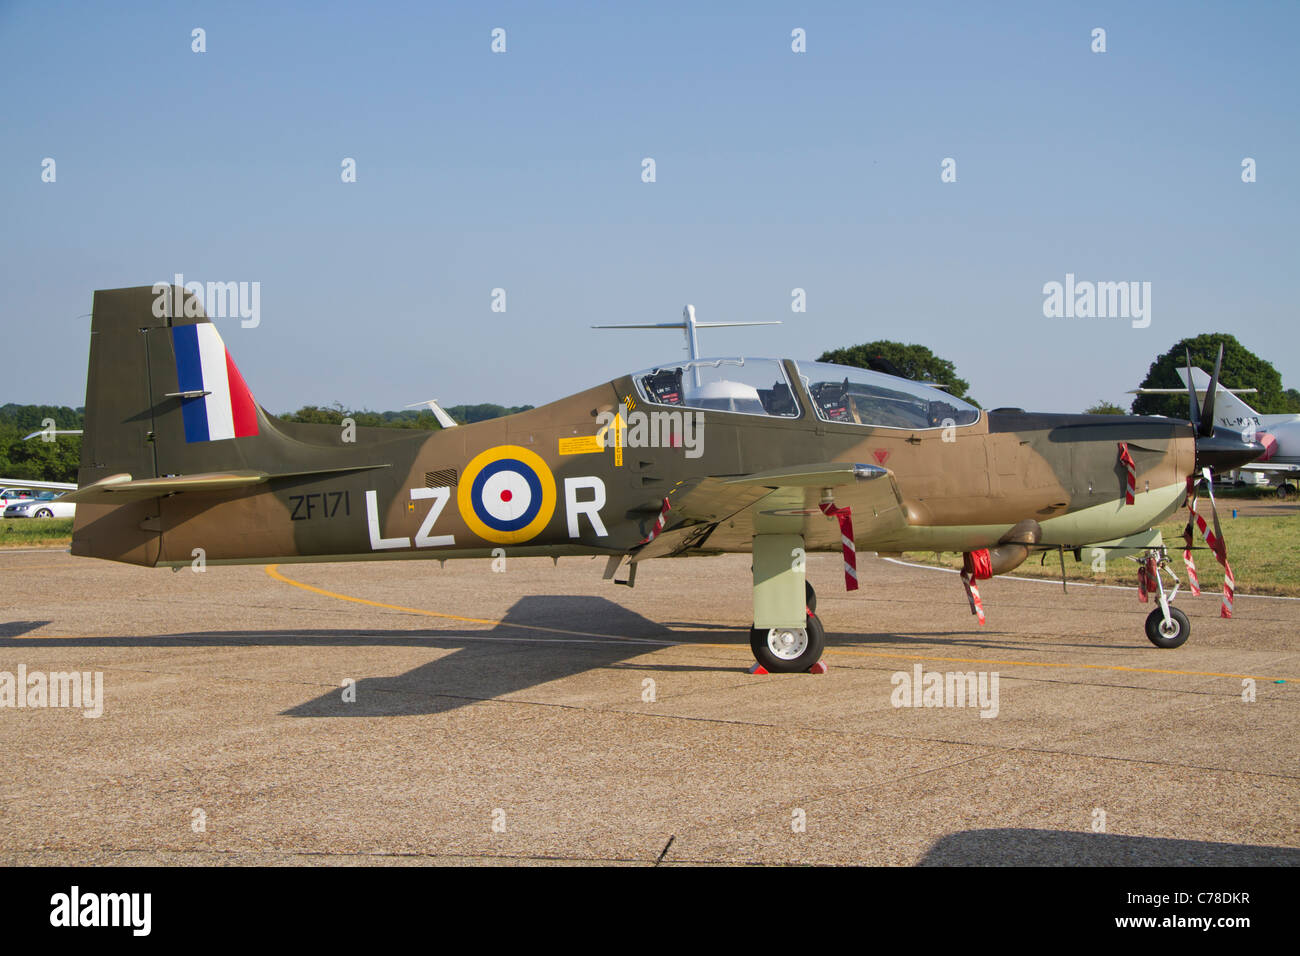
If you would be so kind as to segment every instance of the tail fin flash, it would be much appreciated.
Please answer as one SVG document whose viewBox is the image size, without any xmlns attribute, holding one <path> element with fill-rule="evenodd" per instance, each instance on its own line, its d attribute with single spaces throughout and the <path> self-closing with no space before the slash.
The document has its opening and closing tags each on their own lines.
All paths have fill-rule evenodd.
<svg viewBox="0 0 1300 956">
<path fill-rule="evenodd" d="M 186 443 L 258 436 L 259 432 L 256 404 L 241 374 L 225 347 L 215 326 L 208 321 L 192 325 L 176 325 L 171 330 L 178 382 L 177 396 L 180 400 Z"/>
</svg>

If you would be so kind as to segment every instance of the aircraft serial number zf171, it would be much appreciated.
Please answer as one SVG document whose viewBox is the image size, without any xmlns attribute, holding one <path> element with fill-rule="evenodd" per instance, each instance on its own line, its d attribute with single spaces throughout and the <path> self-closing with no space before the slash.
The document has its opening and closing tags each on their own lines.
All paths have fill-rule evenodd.
<svg viewBox="0 0 1300 956">
<path fill-rule="evenodd" d="M 965 552 L 972 609 L 978 610 L 975 580 L 1014 569 L 1034 551 L 1101 547 L 1143 555 L 1145 582 L 1160 594 L 1146 633 L 1160 647 L 1184 643 L 1188 619 L 1169 605 L 1160 576 L 1169 563 L 1156 525 L 1180 508 L 1201 469 L 1241 464 L 1263 453 L 1263 446 L 1206 427 L 1192 394 L 1190 423 L 1161 418 L 986 412 L 934 388 L 882 372 L 795 360 L 713 359 L 670 364 L 627 375 L 518 415 L 433 432 L 310 425 L 276 420 L 258 406 L 211 322 L 189 306 L 174 317 L 154 315 L 152 286 L 95 292 L 83 446 L 72 553 L 150 566 L 183 566 L 202 547 L 209 564 L 484 557 L 503 547 L 512 555 L 605 555 L 608 579 L 627 561 L 629 585 L 640 563 L 652 558 L 740 552 L 753 553 L 752 650 L 768 670 L 803 671 L 819 660 L 826 640 L 801 556 L 813 550 L 846 551 L 846 582 L 856 585 L 852 550 Z"/>
</svg>

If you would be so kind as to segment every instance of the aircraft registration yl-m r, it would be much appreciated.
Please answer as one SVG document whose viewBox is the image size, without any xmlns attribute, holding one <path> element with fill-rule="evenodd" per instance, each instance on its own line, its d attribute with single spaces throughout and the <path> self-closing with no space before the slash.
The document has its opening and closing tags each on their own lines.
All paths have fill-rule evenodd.
<svg viewBox="0 0 1300 956">
<path fill-rule="evenodd" d="M 975 580 L 1014 569 L 1034 551 L 1101 547 L 1143 555 L 1139 575 L 1161 600 L 1146 624 L 1148 637 L 1160 647 L 1177 647 L 1188 638 L 1187 617 L 1169 604 L 1160 573 L 1172 574 L 1157 524 L 1182 506 L 1202 469 L 1250 462 L 1263 447 L 1206 426 L 1191 395 L 1190 423 L 1161 418 L 986 412 L 939 390 L 882 372 L 805 361 L 758 359 L 695 359 L 626 374 L 522 414 L 432 432 L 290 423 L 270 417 L 256 402 L 212 324 L 189 293 L 165 286 L 168 307 L 159 309 L 157 286 L 95 292 L 82 455 L 72 553 L 142 565 L 181 567 L 201 548 L 208 564 L 486 557 L 503 547 L 513 556 L 607 555 L 606 579 L 629 561 L 628 585 L 641 562 L 653 558 L 746 551 L 753 554 L 752 652 L 769 671 L 802 671 L 819 661 L 826 641 L 802 558 L 808 551 L 845 550 L 847 584 L 856 586 L 852 549 L 965 552 L 968 597 L 983 621 Z"/>
</svg>

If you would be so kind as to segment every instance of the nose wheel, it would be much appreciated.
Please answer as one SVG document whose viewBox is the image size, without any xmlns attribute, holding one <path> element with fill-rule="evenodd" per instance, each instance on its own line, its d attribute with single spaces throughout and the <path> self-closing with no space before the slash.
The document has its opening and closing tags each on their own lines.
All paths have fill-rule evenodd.
<svg viewBox="0 0 1300 956">
<path fill-rule="evenodd" d="M 1179 647 L 1186 642 L 1190 633 L 1190 623 L 1185 613 L 1171 606 L 1168 610 L 1168 620 L 1161 608 L 1156 608 L 1147 617 L 1145 627 L 1147 637 L 1155 646 L 1166 649 Z"/>
<path fill-rule="evenodd" d="M 771 673 L 790 673 L 807 671 L 822 658 L 825 647 L 825 632 L 821 621 L 812 611 L 808 609 L 804 627 L 792 628 L 751 629 L 750 636 L 751 649 L 757 662 Z"/>
</svg>

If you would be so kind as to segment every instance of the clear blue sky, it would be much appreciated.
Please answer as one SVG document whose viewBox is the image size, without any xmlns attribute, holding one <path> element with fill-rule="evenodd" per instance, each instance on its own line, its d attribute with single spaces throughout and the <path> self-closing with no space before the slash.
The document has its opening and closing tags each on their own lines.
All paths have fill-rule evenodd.
<svg viewBox="0 0 1300 956">
<path fill-rule="evenodd" d="M 981 403 L 1075 412 L 1101 398 L 1124 403 L 1154 357 L 1184 335 L 1226 330 L 1277 365 L 1286 386 L 1300 387 L 1297 214 L 1300 210 L 1300 3 L 737 4 L 735 14 L 697 4 L 0 3 L 0 259 L 5 401 L 82 405 L 91 292 L 171 278 L 262 283 L 261 326 L 218 325 L 259 402 L 276 412 L 315 402 L 384 409 L 417 401 L 539 403 L 682 354 L 675 332 L 592 332 L 592 323 L 675 320 L 690 301 L 702 320 L 783 320 L 782 327 L 701 333 L 705 353 L 803 356 L 880 337 L 923 343 L 954 362 Z M 1070 272 L 1082 279 L 1152 282 L 1152 325 L 1136 330 L 1124 319 L 1044 319 L 1042 286 Z M 358 183 L 340 183 L 342 158 L 357 159 Z M 1094 26 L 1107 30 L 1107 53 L 1089 51 Z M 492 28 L 507 30 L 507 53 L 490 52 Z M 790 52 L 792 28 L 807 30 L 807 53 Z M 807 290 L 807 313 L 790 312 L 792 288 Z M 944 157 L 957 160 L 957 183 L 939 182 Z M 57 160 L 57 183 L 41 183 L 42 158 Z M 657 183 L 641 182 L 641 158 L 656 159 Z M 492 288 L 507 290 L 507 313 L 490 311 Z M 191 53 L 192 28 L 206 29 L 207 53 Z M 1242 184 L 1240 162 L 1257 160 L 1258 182 Z M 15 358 L 30 336 L 38 356 Z"/>
</svg>

